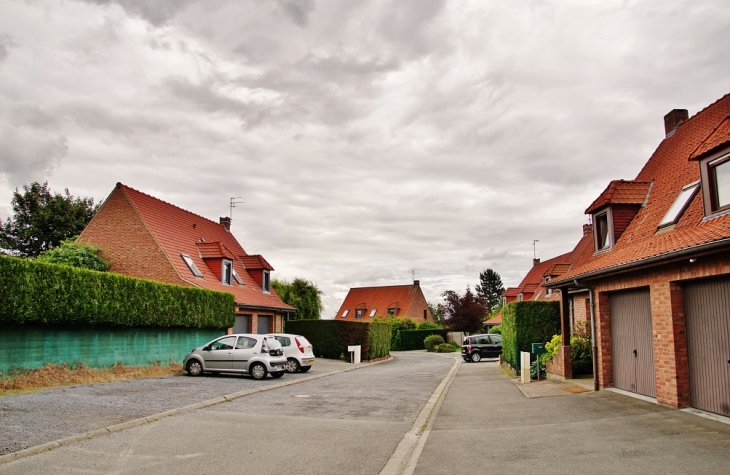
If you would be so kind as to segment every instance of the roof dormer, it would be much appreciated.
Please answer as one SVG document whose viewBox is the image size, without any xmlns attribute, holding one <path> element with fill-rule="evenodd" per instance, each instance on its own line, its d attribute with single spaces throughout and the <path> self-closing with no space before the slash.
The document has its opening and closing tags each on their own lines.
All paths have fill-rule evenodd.
<svg viewBox="0 0 730 475">
<path fill-rule="evenodd" d="M 598 198 L 586 209 L 585 213 L 590 214 L 594 233 L 594 247 L 596 253 L 610 250 L 615 244 L 631 222 L 638 211 L 646 203 L 651 187 L 652 182 L 617 180 L 613 180 Z"/>
<path fill-rule="evenodd" d="M 249 255 L 247 256 L 241 256 L 241 261 L 248 272 L 258 284 L 264 292 L 270 292 L 270 271 L 274 270 L 272 266 L 260 255 Z"/>
<path fill-rule="evenodd" d="M 727 116 L 690 156 L 690 160 L 698 161 L 700 166 L 701 185 L 704 209 L 704 215 L 709 216 L 724 213 L 730 211 L 730 116 Z"/>
</svg>

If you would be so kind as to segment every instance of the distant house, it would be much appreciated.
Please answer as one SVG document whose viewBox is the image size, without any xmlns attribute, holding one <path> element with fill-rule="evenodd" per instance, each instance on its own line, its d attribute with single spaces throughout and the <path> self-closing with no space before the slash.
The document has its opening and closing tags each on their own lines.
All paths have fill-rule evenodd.
<svg viewBox="0 0 730 475">
<path fill-rule="evenodd" d="M 570 335 L 570 308 L 575 306 L 575 292 L 589 292 L 588 313 L 594 312 L 598 382 L 601 387 L 613 387 L 654 398 L 660 403 L 677 407 L 689 406 L 730 417 L 730 95 L 727 95 L 690 118 L 686 110 L 675 109 L 664 117 L 665 137 L 634 180 L 614 180 L 586 210 L 592 222 L 592 241 L 567 271 L 543 285 L 560 293 L 564 343 Z M 558 376 L 571 377 L 570 348 L 563 346 L 553 370 Z"/>
<path fill-rule="evenodd" d="M 426 300 L 420 287 L 420 282 L 416 279 L 412 285 L 404 285 L 372 287 L 351 288 L 335 317 L 338 320 L 365 321 L 372 321 L 375 316 L 408 317 L 418 322 L 427 321 L 433 323 L 434 321 Z"/>
<path fill-rule="evenodd" d="M 280 300 L 270 285 L 270 272 L 275 270 L 261 255 L 248 255 L 230 232 L 230 218 L 223 218 L 217 223 L 119 183 L 78 238 L 78 242 L 100 248 L 102 257 L 111 263 L 110 271 L 130 276 L 185 286 L 199 287 L 234 294 L 236 321 L 233 330 L 237 332 L 265 333 L 282 330 L 284 316 L 296 310 Z"/>
</svg>

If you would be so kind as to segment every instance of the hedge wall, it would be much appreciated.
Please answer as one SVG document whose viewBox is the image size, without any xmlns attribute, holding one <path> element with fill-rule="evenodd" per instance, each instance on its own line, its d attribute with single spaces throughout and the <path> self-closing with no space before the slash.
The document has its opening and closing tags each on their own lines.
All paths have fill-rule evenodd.
<svg viewBox="0 0 730 475">
<path fill-rule="evenodd" d="M 68 326 L 106 325 L 123 327 L 204 328 L 224 329 L 234 326 L 235 299 L 231 294 L 165 284 L 113 274 L 2 256 L 0 260 L 0 324 L 48 324 Z"/>
<path fill-rule="evenodd" d="M 364 361 L 389 356 L 391 333 L 390 324 L 374 322 L 360 322 L 329 320 L 299 320 L 297 321 L 286 321 L 285 326 L 286 333 L 300 334 L 307 338 L 313 346 L 315 356 L 333 359 L 339 359 L 342 354 L 347 355 L 347 347 L 351 345 L 361 345 L 361 357 Z"/>
<path fill-rule="evenodd" d="M 421 350 L 425 349 L 424 341 L 427 336 L 434 335 L 440 335 L 446 342 L 446 332 L 441 329 L 426 329 L 422 330 L 400 330 L 401 342 L 401 350 Z"/>
<path fill-rule="evenodd" d="M 502 311 L 503 322 L 501 326 L 501 332 L 503 339 L 503 360 L 508 363 L 519 373 L 520 368 L 519 355 L 521 351 L 531 352 L 531 343 L 542 343 L 549 342 L 555 334 L 560 334 L 560 310 L 558 301 L 521 301 L 511 303 L 504 307 Z"/>
</svg>

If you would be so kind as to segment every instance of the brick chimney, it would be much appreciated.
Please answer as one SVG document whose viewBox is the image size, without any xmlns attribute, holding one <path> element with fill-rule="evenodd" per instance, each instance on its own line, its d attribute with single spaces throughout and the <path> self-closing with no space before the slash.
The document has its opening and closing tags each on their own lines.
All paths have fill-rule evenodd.
<svg viewBox="0 0 730 475">
<path fill-rule="evenodd" d="M 533 261 L 533 267 L 539 264 L 540 264 L 540 258 L 534 258 Z"/>
<path fill-rule="evenodd" d="M 688 110 L 684 109 L 674 109 L 664 116 L 665 137 L 668 137 L 672 135 L 682 122 L 688 120 Z"/>
<path fill-rule="evenodd" d="M 584 224 L 583 227 L 583 236 L 585 236 L 589 235 L 592 231 L 592 224 Z"/>
<path fill-rule="evenodd" d="M 414 286 L 419 287 L 420 287 L 420 280 L 414 280 L 413 283 Z"/>
<path fill-rule="evenodd" d="M 229 217 L 220 217 L 219 221 L 222 226 L 228 231 L 230 232 L 231 222 L 231 218 Z"/>
</svg>

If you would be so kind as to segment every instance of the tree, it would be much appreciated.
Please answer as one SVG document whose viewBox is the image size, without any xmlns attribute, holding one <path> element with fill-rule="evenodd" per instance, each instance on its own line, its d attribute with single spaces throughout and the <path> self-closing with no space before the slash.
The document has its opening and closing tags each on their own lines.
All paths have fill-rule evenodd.
<svg viewBox="0 0 730 475">
<path fill-rule="evenodd" d="M 69 239 L 80 234 L 92 217 L 98 207 L 94 207 L 93 198 L 75 198 L 65 188 L 65 195 L 58 193 L 51 194 L 47 183 L 34 182 L 29 185 L 24 185 L 22 195 L 16 187 L 12 200 L 13 219 L 9 218 L 4 222 L 0 219 L 0 248 L 7 253 L 24 257 L 34 257 L 57 246 L 64 240 Z"/>
<path fill-rule="evenodd" d="M 320 319 L 323 306 L 321 298 L 323 293 L 315 284 L 301 278 L 296 278 L 290 283 L 286 281 L 272 280 L 272 286 L 283 302 L 296 308 L 297 312 L 293 315 L 292 320 L 316 320 Z"/>
<path fill-rule="evenodd" d="M 435 323 L 441 325 L 444 319 L 444 305 L 441 303 L 435 304 L 435 305 L 430 302 L 427 302 L 427 305 L 433 317 Z"/>
<path fill-rule="evenodd" d="M 76 267 L 101 271 L 106 271 L 109 267 L 109 263 L 103 259 L 98 254 L 100 249 L 76 243 L 72 238 L 61 242 L 60 245 L 49 250 L 42 252 L 36 261 L 57 264 L 62 264 Z"/>
<path fill-rule="evenodd" d="M 502 280 L 499 274 L 490 268 L 480 273 L 479 278 L 480 282 L 475 289 L 478 296 L 485 300 L 490 311 L 497 309 L 501 302 L 501 296 L 505 290 Z"/>
<path fill-rule="evenodd" d="M 446 291 L 442 295 L 445 299 L 444 309 L 445 311 L 445 318 L 444 323 L 447 328 L 452 331 L 477 332 L 481 330 L 483 320 L 488 313 L 488 307 L 485 300 L 479 296 L 475 294 L 467 287 L 465 294 L 462 296 L 453 291 Z"/>
</svg>

